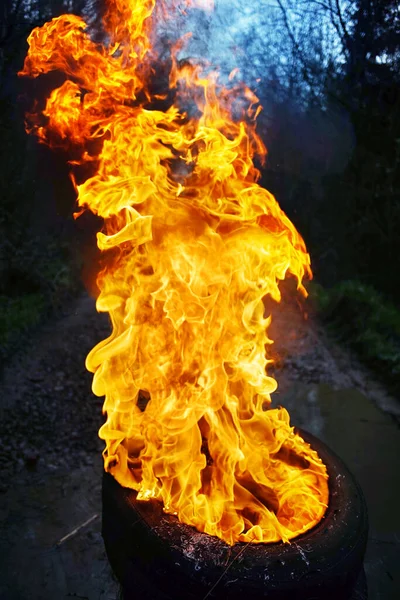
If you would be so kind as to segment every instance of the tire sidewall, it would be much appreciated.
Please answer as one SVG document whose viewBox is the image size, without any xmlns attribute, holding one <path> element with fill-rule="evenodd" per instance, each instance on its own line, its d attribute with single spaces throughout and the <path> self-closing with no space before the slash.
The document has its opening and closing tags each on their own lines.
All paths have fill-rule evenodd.
<svg viewBox="0 0 400 600">
<path fill-rule="evenodd" d="M 243 595 L 279 600 L 294 598 L 298 600 L 337 600 L 349 598 L 361 569 L 366 546 L 368 525 L 366 505 L 360 487 L 342 461 L 322 442 L 302 429 L 297 432 L 316 450 L 328 469 L 329 479 L 329 505 L 324 517 L 316 527 L 286 544 L 236 544 L 231 547 L 218 538 L 197 532 L 194 528 L 178 522 L 176 517 L 164 514 L 159 503 L 137 502 L 135 492 L 122 487 L 108 474 L 104 474 L 103 491 L 103 535 L 111 566 L 123 586 L 125 598 L 138 597 L 139 590 L 142 599 L 163 600 L 196 600 L 206 598 L 225 598 L 243 600 Z"/>
</svg>

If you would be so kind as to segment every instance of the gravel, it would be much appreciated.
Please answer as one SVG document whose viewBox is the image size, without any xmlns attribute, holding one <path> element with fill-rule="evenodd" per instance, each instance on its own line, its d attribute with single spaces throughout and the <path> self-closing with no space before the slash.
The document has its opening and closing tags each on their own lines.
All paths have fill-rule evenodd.
<svg viewBox="0 0 400 600">
<path fill-rule="evenodd" d="M 40 333 L 36 334 L 28 345 L 5 369 L 0 387 L 1 428 L 0 433 L 0 466 L 2 473 L 1 491 L 7 489 L 13 477 L 36 470 L 42 473 L 68 470 L 81 466 L 89 466 L 102 451 L 103 443 L 98 437 L 97 432 L 103 421 L 102 410 L 102 399 L 94 396 L 91 391 L 92 375 L 86 371 L 84 364 L 87 353 L 96 343 L 109 334 L 108 316 L 97 314 L 93 299 L 85 297 L 79 299 L 66 316 L 54 322 L 49 322 Z"/>
</svg>

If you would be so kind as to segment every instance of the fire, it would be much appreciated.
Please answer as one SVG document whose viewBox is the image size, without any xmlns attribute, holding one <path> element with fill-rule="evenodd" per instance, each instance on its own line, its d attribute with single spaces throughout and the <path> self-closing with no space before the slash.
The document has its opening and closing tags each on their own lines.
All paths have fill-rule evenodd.
<svg viewBox="0 0 400 600">
<path fill-rule="evenodd" d="M 217 76 L 189 63 L 180 65 L 173 52 L 170 85 L 176 96 L 165 110 L 156 109 L 149 83 L 154 62 L 155 0 L 109 0 L 104 22 L 109 45 L 92 42 L 82 18 L 66 14 L 34 30 L 28 38 L 29 49 L 21 75 L 33 77 L 59 70 L 66 75 L 64 83 L 50 94 L 45 109 L 29 116 L 29 129 L 50 145 L 72 145 L 81 157 L 73 163 L 91 167 L 85 181 L 75 181 L 79 207 L 90 210 L 104 219 L 104 230 L 98 234 L 98 245 L 107 259 L 98 279 L 97 309 L 110 314 L 113 330 L 109 338 L 96 345 L 87 358 L 87 368 L 94 373 L 93 392 L 105 397 L 104 411 L 108 418 L 98 434 L 105 440 L 104 466 L 122 485 L 137 490 L 137 499 L 162 501 L 165 511 L 206 533 L 218 536 L 228 543 L 287 541 L 311 528 L 322 519 L 328 500 L 327 470 L 315 451 L 293 431 L 285 408 L 268 409 L 277 382 L 267 374 L 270 317 L 264 318 L 264 297 L 280 300 L 279 283 L 290 274 L 297 279 L 299 292 L 306 294 L 301 280 L 312 273 L 304 241 L 271 194 L 257 184 L 258 172 L 253 163 L 254 154 L 265 154 L 265 147 L 256 133 L 257 98 L 245 88 L 219 86 Z M 181 108 L 191 100 L 196 102 L 197 110 Z M 209 9 L 210 2 L 194 3 Z"/>
</svg>

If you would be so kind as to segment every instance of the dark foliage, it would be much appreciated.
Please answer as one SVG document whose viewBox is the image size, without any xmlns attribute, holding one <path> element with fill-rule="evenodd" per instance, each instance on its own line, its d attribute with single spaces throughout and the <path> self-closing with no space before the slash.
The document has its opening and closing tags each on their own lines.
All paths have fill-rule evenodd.
<svg viewBox="0 0 400 600">
<path fill-rule="evenodd" d="M 400 312 L 380 294 L 371 287 L 356 281 L 345 281 L 330 289 L 326 290 L 315 284 L 311 286 L 311 297 L 315 299 L 321 315 L 332 333 L 337 339 L 353 347 L 365 363 L 376 372 L 377 376 L 392 388 L 395 393 L 400 392 Z"/>
<path fill-rule="evenodd" d="M 75 223 L 72 216 L 75 200 L 75 193 L 68 174 L 67 156 L 51 151 L 24 132 L 25 113 L 31 109 L 34 100 L 44 100 L 46 81 L 20 79 L 17 74 L 22 67 L 27 48 L 26 39 L 33 28 L 71 9 L 78 14 L 86 10 L 90 18 L 100 1 L 69 0 L 43 0 L 35 2 L 20 0 L 3 0 L 0 15 L 0 155 L 0 359 L 3 363 L 11 351 L 19 345 L 31 328 L 62 307 L 82 289 L 82 270 L 90 288 L 93 288 L 95 252 L 94 232 L 100 225 L 86 218 L 83 223 Z M 82 258 L 81 249 L 91 245 L 93 249 Z"/>
<path fill-rule="evenodd" d="M 378 289 L 396 302 L 400 288 L 400 271 L 396 266 L 400 252 L 400 93 L 400 11 L 396 1 L 358 0 L 341 8 L 342 2 L 317 3 L 310 0 L 302 5 L 311 9 L 317 5 L 321 12 L 312 16 L 314 27 L 319 18 L 330 22 L 336 28 L 339 60 L 324 67 L 315 64 L 315 57 L 318 53 L 318 40 L 306 39 L 298 37 L 290 30 L 291 19 L 287 17 L 291 3 L 279 2 L 285 17 L 282 23 L 292 38 L 291 60 L 298 73 L 303 72 L 303 78 L 297 85 L 297 99 L 286 90 L 275 98 L 271 117 L 264 124 L 270 155 L 262 181 L 270 187 L 302 233 L 308 245 L 317 277 L 324 285 L 331 286 L 345 279 L 357 279 Z M 260 88 L 261 99 L 270 108 L 271 88 Z"/>
</svg>

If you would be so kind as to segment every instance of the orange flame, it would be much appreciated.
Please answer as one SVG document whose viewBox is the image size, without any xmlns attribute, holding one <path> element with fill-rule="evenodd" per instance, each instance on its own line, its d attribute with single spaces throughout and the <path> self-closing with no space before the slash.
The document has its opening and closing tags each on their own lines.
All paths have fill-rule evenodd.
<svg viewBox="0 0 400 600">
<path fill-rule="evenodd" d="M 292 273 L 303 295 L 302 278 L 311 275 L 309 256 L 301 237 L 269 192 L 257 185 L 258 172 L 253 163 L 254 154 L 265 154 L 265 147 L 255 131 L 254 120 L 260 110 L 255 95 L 245 88 L 223 89 L 212 72 L 207 77 L 199 67 L 173 59 L 169 85 L 177 90 L 176 99 L 166 110 L 155 110 L 149 89 L 151 38 L 154 28 L 155 0 L 110 0 L 104 23 L 111 45 L 96 45 L 90 38 L 80 17 L 63 14 L 29 35 L 29 51 L 21 74 L 33 77 L 56 70 L 65 73 L 66 81 L 51 93 L 43 112 L 30 117 L 30 127 L 42 140 L 52 144 L 68 142 L 80 148 L 80 163 L 94 162 L 97 172 L 76 186 L 79 205 L 104 218 L 104 231 L 98 234 L 98 247 L 110 257 L 100 277 L 97 310 L 109 312 L 113 328 L 111 336 L 96 346 L 87 357 L 87 368 L 94 373 L 93 392 L 105 397 L 104 410 L 108 418 L 99 435 L 105 440 L 104 467 L 123 485 L 137 490 L 138 500 L 162 500 L 166 512 L 176 514 L 180 520 L 232 544 L 238 541 L 262 542 L 287 541 L 312 527 L 322 518 L 328 501 L 327 472 L 318 455 L 290 428 L 288 412 L 282 408 L 266 410 L 277 382 L 266 374 L 269 321 L 264 315 L 263 297 L 280 300 L 279 282 Z M 185 113 L 180 105 L 191 96 L 198 109 Z M 243 98 L 248 102 L 239 119 L 232 116 L 243 106 Z M 95 139 L 101 142 L 96 151 L 90 145 Z"/>
</svg>

